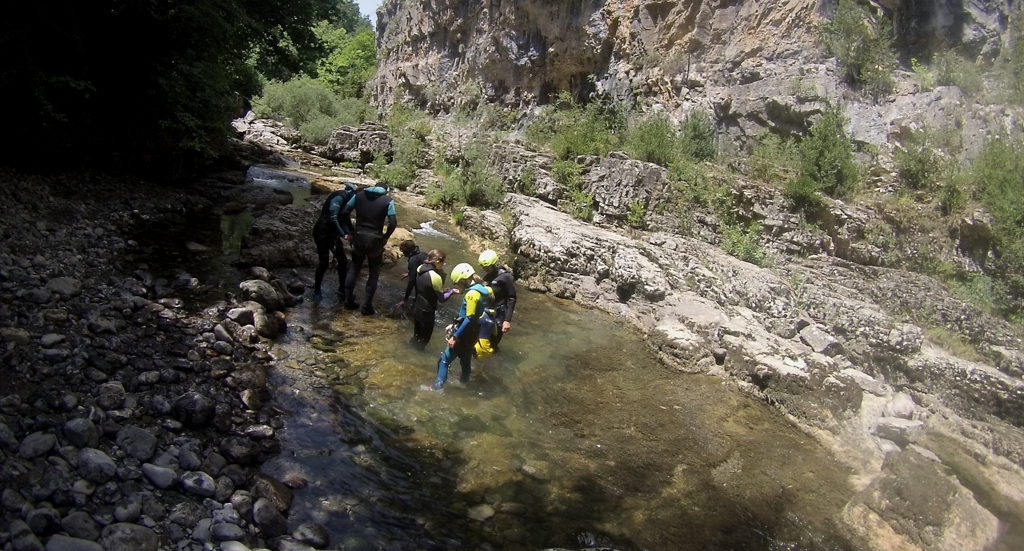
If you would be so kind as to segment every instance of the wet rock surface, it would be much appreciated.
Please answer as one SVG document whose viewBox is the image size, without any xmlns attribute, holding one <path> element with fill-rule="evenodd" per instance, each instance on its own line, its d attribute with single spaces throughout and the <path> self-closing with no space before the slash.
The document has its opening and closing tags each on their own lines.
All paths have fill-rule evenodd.
<svg viewBox="0 0 1024 551">
<path fill-rule="evenodd" d="M 285 530 L 276 525 L 272 535 L 251 523 L 254 512 L 249 483 L 259 464 L 275 452 L 273 427 L 281 425 L 277 412 L 261 408 L 269 396 L 265 373 L 270 358 L 264 336 L 286 330 L 279 309 L 295 302 L 288 284 L 267 272 L 264 280 L 254 279 L 252 297 L 262 303 L 243 301 L 248 285 L 220 292 L 225 298 L 198 312 L 186 310 L 192 295 L 205 287 L 182 266 L 150 266 L 142 258 L 186 258 L 158 250 L 151 236 L 188 224 L 191 216 L 213 216 L 229 187 L 223 182 L 205 182 L 203 189 L 166 188 L 91 176 L 41 178 L 4 173 L 0 200 L 6 213 L 0 220 L 0 363 L 7 374 L 0 381 L 0 486 L 4 487 L 0 545 L 9 550 L 97 550 L 154 551 L 158 549 L 201 550 L 209 544 L 238 548 L 264 548 Z M 226 315 L 234 308 L 249 312 L 241 324 Z M 181 254 L 202 254 L 206 247 L 196 243 Z"/>
</svg>

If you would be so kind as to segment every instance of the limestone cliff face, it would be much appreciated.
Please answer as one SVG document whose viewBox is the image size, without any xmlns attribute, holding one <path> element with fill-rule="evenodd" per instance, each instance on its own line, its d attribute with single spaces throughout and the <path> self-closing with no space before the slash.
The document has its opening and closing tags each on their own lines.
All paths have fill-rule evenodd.
<svg viewBox="0 0 1024 551">
<path fill-rule="evenodd" d="M 736 1 L 565 0 L 561 1 L 517 0 L 386 0 L 378 13 L 380 70 L 374 88 L 381 103 L 389 103 L 397 91 L 426 106 L 445 107 L 474 91 L 477 84 L 487 99 L 511 103 L 545 101 L 550 93 L 565 90 L 582 92 L 601 86 L 621 92 L 638 85 L 669 96 L 687 86 L 705 81 L 725 84 L 746 81 L 763 60 L 807 61 L 820 55 L 813 45 L 814 24 L 819 14 L 818 0 Z"/>
<path fill-rule="evenodd" d="M 485 100 L 519 108 L 549 101 L 553 94 L 567 90 L 582 98 L 599 91 L 664 111 L 677 118 L 697 108 L 714 113 L 720 128 L 733 140 L 762 133 L 766 127 L 782 133 L 803 132 L 826 100 L 843 97 L 845 88 L 835 62 L 823 50 L 818 37 L 819 26 L 835 10 L 836 0 L 386 0 L 378 12 L 379 71 L 371 86 L 379 106 L 386 109 L 397 97 L 431 110 L 446 110 L 457 104 Z M 893 21 L 902 58 L 930 59 L 934 52 L 952 48 L 973 59 L 992 60 L 1006 45 L 1007 6 L 1005 0 L 880 0 L 866 3 Z M 848 102 L 858 139 L 881 147 L 901 124 L 905 110 L 885 108 L 887 102 Z M 905 79 L 892 100 L 916 96 L 917 89 Z M 956 111 L 937 125 L 959 124 L 973 116 Z M 903 103 L 916 104 L 916 99 L 902 99 Z"/>
</svg>

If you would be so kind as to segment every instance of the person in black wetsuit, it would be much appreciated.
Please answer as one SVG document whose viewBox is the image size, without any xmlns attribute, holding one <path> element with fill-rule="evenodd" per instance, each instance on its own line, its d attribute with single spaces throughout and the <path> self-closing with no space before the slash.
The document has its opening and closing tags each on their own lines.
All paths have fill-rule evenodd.
<svg viewBox="0 0 1024 551">
<path fill-rule="evenodd" d="M 343 189 L 332 192 L 325 200 L 319 217 L 314 225 L 312 236 L 317 248 L 318 260 L 313 291 L 315 300 L 319 301 L 322 297 L 322 282 L 329 265 L 330 255 L 333 251 L 338 267 L 338 281 L 339 297 L 343 294 L 344 285 L 347 269 L 347 260 L 341 240 L 347 232 L 341 218 L 342 210 L 356 192 L 356 186 L 352 183 L 346 183 Z"/>
<path fill-rule="evenodd" d="M 492 345 L 496 350 L 502 338 L 512 327 L 511 322 L 517 300 L 517 297 L 513 275 L 507 267 L 499 264 L 497 252 L 490 250 L 485 250 L 479 257 L 478 262 L 484 268 L 483 281 L 493 290 L 492 302 L 495 312 L 495 320 L 498 325 L 498 329 L 491 340 Z"/>
<path fill-rule="evenodd" d="M 435 249 L 429 252 L 425 261 L 418 266 L 415 281 L 417 292 L 413 314 L 414 324 L 414 335 L 411 343 L 421 349 L 425 348 L 431 338 L 436 322 L 435 315 L 438 303 L 447 301 L 451 295 L 460 293 L 457 289 L 447 289 L 443 287 L 446 275 L 443 270 L 446 257 L 445 253 Z"/>
<path fill-rule="evenodd" d="M 417 275 L 417 269 L 428 259 L 428 253 L 422 252 L 412 239 L 401 242 L 399 248 L 403 255 L 408 258 L 408 271 L 400 276 L 403 279 L 407 279 L 407 285 L 403 300 L 396 305 L 400 308 L 408 302 L 413 291 L 418 291 L 416 283 Z"/>
<path fill-rule="evenodd" d="M 355 282 L 365 260 L 368 264 L 369 269 L 361 311 L 365 315 L 371 315 L 375 313 L 372 302 L 376 289 L 386 243 L 396 228 L 397 218 L 394 202 L 388 194 L 386 187 L 374 186 L 365 189 L 355 194 L 342 210 L 342 218 L 349 226 L 350 233 L 346 236 L 353 244 L 352 261 L 349 266 L 345 284 L 345 307 L 349 309 L 359 308 L 355 300 Z M 354 211 L 356 216 L 354 228 L 348 217 Z"/>
</svg>

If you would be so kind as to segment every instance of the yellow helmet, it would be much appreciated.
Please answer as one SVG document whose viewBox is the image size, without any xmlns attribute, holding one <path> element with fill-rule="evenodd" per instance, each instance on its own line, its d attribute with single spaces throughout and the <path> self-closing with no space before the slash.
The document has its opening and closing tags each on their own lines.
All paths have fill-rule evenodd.
<svg viewBox="0 0 1024 551">
<path fill-rule="evenodd" d="M 495 265 L 498 261 L 498 256 L 496 252 L 489 249 L 482 252 L 479 257 L 478 262 L 480 265 L 486 267 Z"/>
<path fill-rule="evenodd" d="M 461 263 L 453 268 L 451 276 L 453 283 L 459 283 L 472 277 L 475 273 L 473 267 L 467 263 Z"/>
</svg>

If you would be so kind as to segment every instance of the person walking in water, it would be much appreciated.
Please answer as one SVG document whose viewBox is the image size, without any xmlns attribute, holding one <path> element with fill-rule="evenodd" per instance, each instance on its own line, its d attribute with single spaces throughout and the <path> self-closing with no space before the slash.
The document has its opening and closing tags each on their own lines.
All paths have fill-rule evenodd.
<svg viewBox="0 0 1024 551">
<path fill-rule="evenodd" d="M 499 264 L 499 258 L 495 251 L 489 249 L 482 252 L 478 258 L 478 262 L 484 270 L 483 282 L 493 290 L 492 302 L 495 312 L 495 321 L 497 325 L 497 330 L 491 343 L 496 350 L 504 334 L 511 330 L 511 321 L 517 301 L 517 297 L 513 275 L 506 266 Z"/>
<path fill-rule="evenodd" d="M 403 300 L 396 305 L 400 308 L 403 307 L 408 301 L 414 290 L 418 292 L 416 280 L 418 274 L 417 269 L 428 259 L 428 253 L 422 252 L 412 239 L 401 242 L 399 248 L 403 255 L 408 258 L 408 271 L 400 276 L 401 279 L 407 279 L 407 285 Z"/>
<path fill-rule="evenodd" d="M 412 344 L 421 349 L 425 348 L 431 338 L 436 322 L 435 314 L 439 302 L 446 302 L 452 294 L 459 294 L 459 289 L 447 289 L 443 288 L 445 278 L 444 265 L 446 257 L 445 253 L 435 249 L 428 253 L 425 261 L 418 266 L 415 281 L 417 293 L 413 314 L 414 326 L 414 333 Z"/>
<path fill-rule="evenodd" d="M 341 214 L 344 207 L 355 193 L 357 187 L 352 183 L 346 183 L 343 189 L 332 192 L 326 199 L 322 207 L 320 215 L 314 225 L 312 236 L 317 249 L 318 258 L 313 291 L 314 300 L 318 301 L 322 300 L 322 282 L 329 265 L 331 252 L 333 252 L 338 265 L 338 284 L 339 296 L 343 296 L 347 267 L 347 258 L 344 251 L 342 240 L 347 232 L 341 218 Z"/>
<path fill-rule="evenodd" d="M 352 262 L 349 266 L 345 284 L 344 308 L 353 309 L 359 308 L 355 300 L 355 283 L 364 261 L 368 262 L 369 273 L 366 281 L 365 294 L 361 308 L 362 315 L 372 315 L 376 312 L 371 304 L 376 290 L 386 243 L 397 227 L 397 217 L 394 202 L 387 193 L 387 188 L 374 185 L 355 194 L 342 210 L 342 216 L 349 226 L 350 233 L 345 237 L 353 242 Z M 356 220 L 354 228 L 349 218 L 351 212 L 355 212 Z"/>
<path fill-rule="evenodd" d="M 449 366 L 455 358 L 459 359 L 462 371 L 459 382 L 466 385 L 470 377 L 472 360 L 480 331 L 479 319 L 491 295 L 491 290 L 485 286 L 468 263 L 461 263 L 454 268 L 451 275 L 453 283 L 465 289 L 463 304 L 447 342 L 447 346 L 440 358 L 435 382 L 427 389 L 437 391 L 442 389 L 448 377 Z"/>
</svg>

